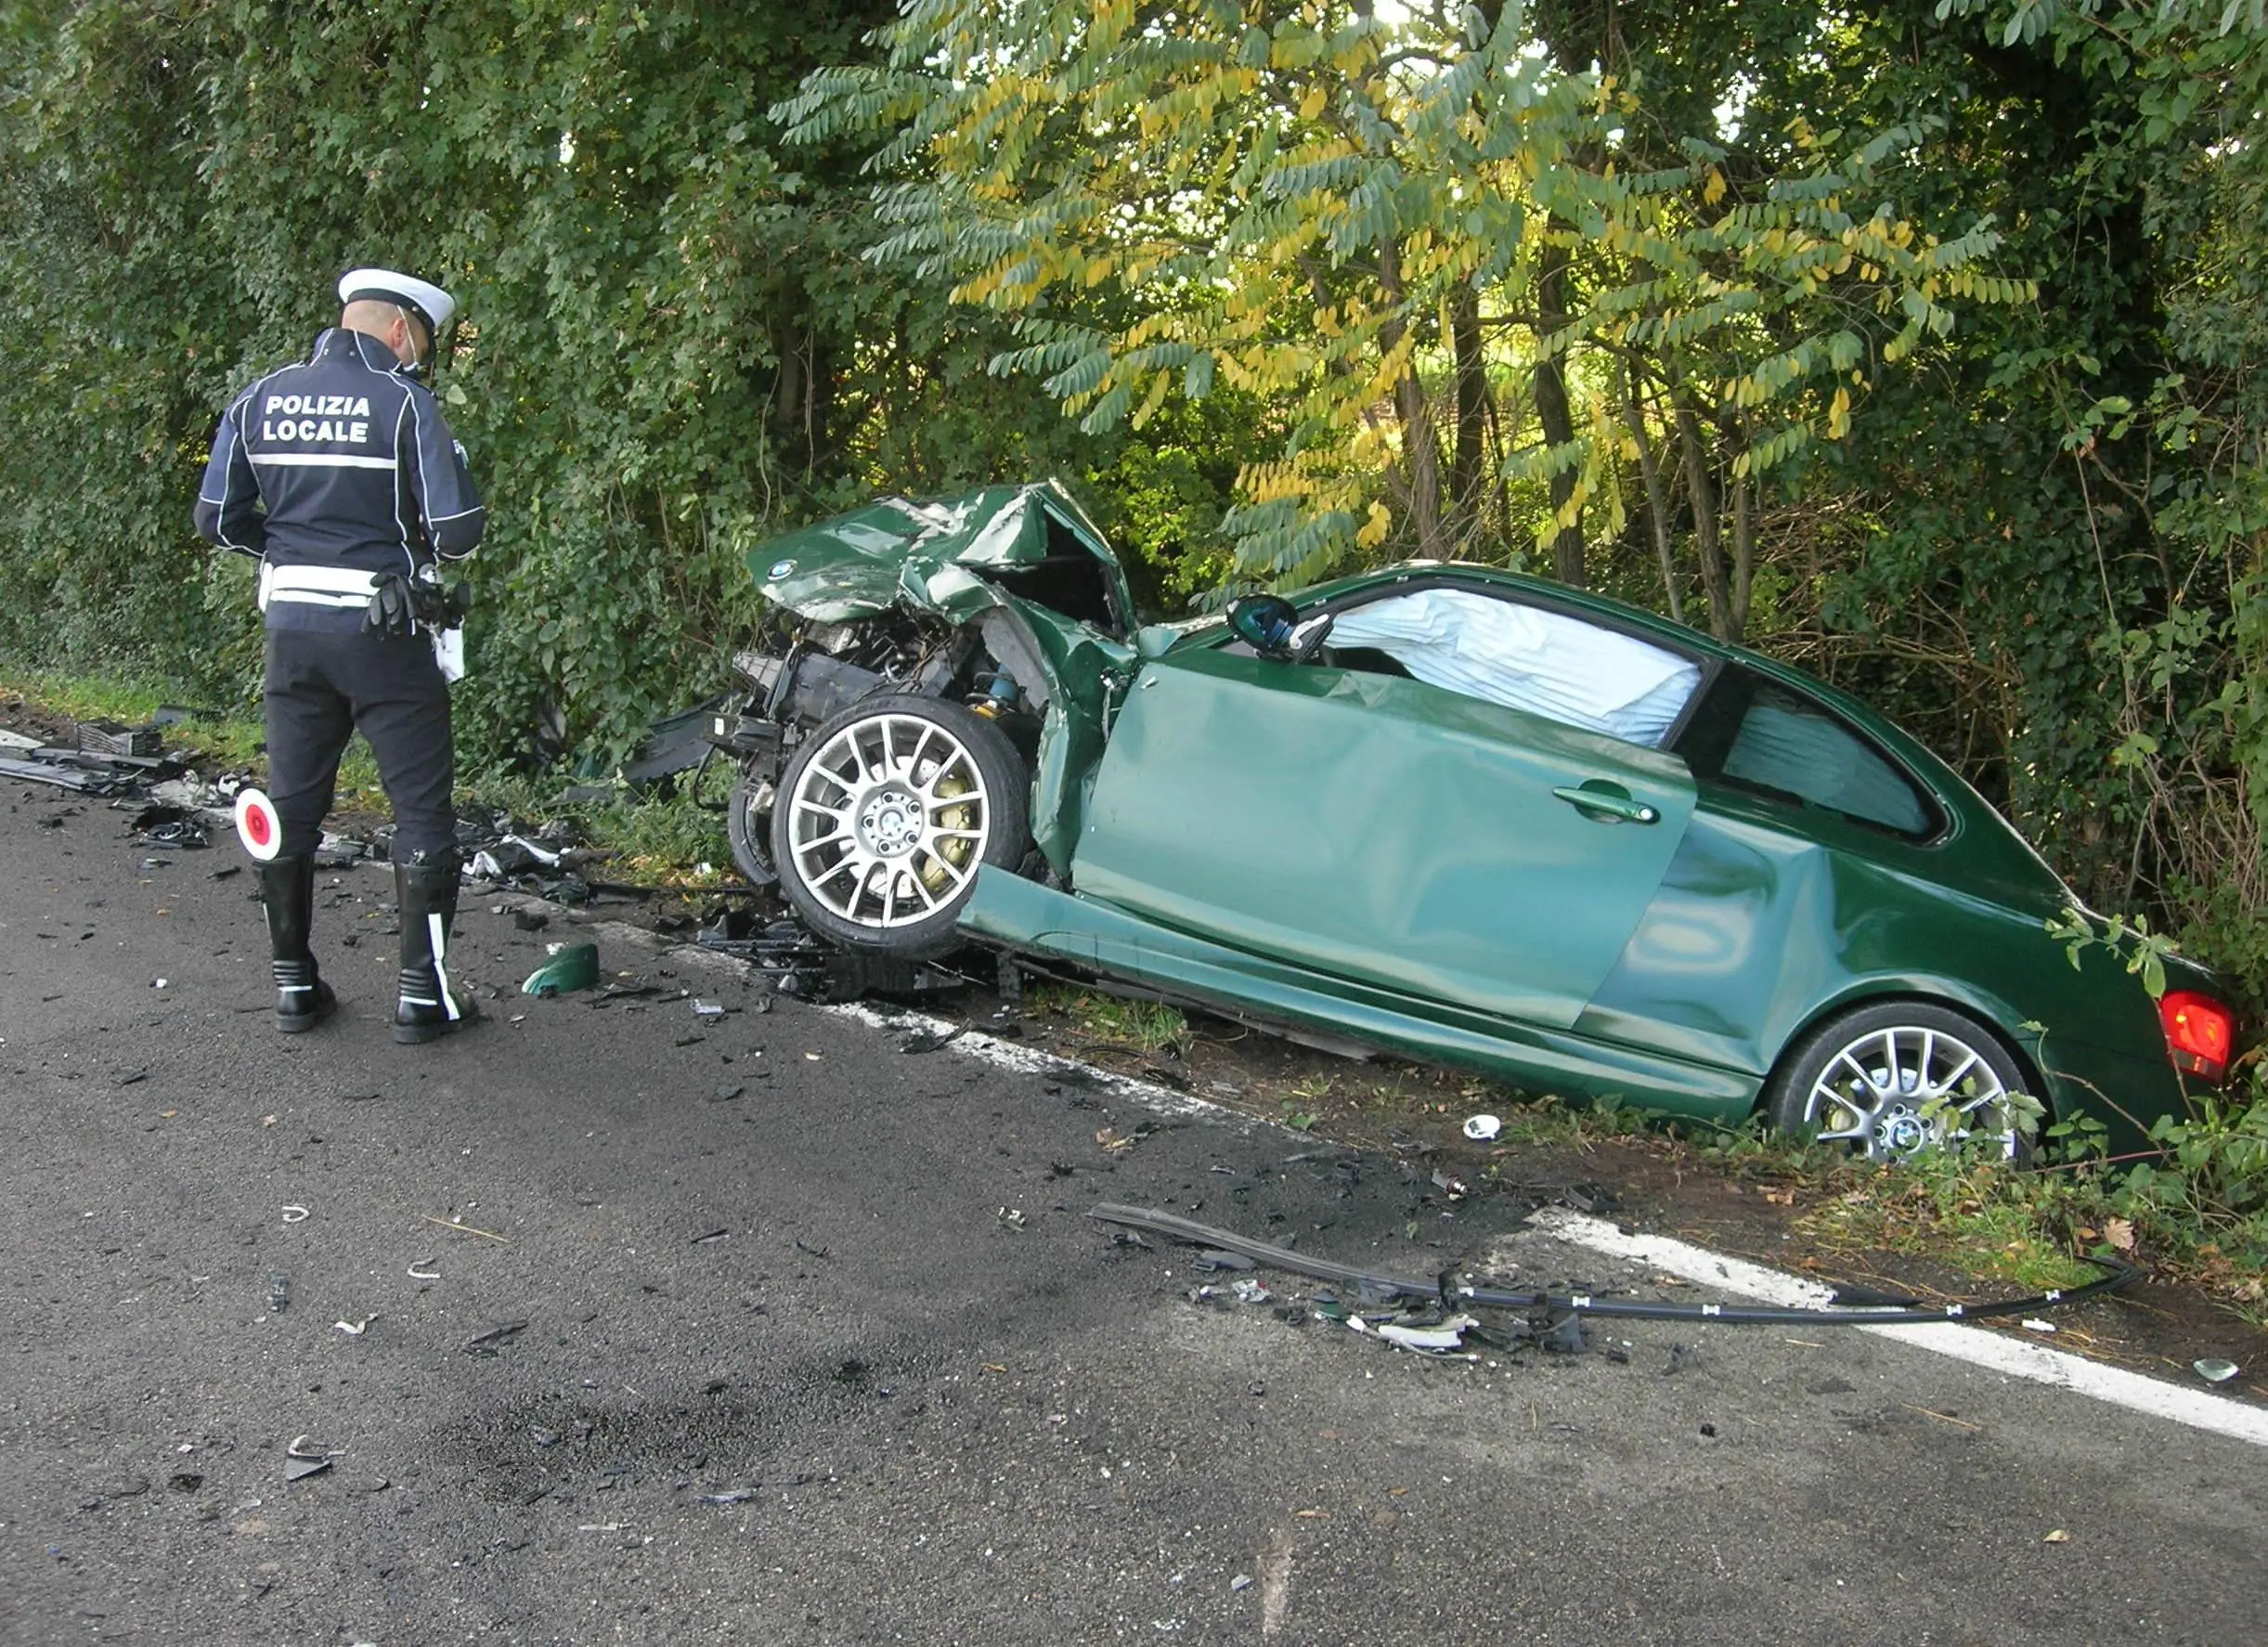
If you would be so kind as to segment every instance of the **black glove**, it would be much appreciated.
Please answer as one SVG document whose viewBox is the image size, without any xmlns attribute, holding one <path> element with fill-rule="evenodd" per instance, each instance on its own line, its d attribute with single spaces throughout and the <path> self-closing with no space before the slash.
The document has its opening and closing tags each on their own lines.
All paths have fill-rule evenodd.
<svg viewBox="0 0 2268 1647">
<path fill-rule="evenodd" d="M 397 574 L 378 576 L 363 623 L 363 632 L 395 637 L 407 637 L 414 632 L 416 616 L 416 594 L 408 578 Z"/>
</svg>

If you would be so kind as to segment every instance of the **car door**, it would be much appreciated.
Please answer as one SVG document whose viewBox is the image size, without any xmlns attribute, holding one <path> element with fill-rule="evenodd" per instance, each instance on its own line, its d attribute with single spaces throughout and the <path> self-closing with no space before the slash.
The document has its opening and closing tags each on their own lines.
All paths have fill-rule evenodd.
<svg viewBox="0 0 2268 1647">
<path fill-rule="evenodd" d="M 1393 674 L 1276 661 L 1230 649 L 1194 649 L 1147 665 L 1121 711 L 1098 768 L 1072 870 L 1077 891 L 1180 929 L 1329 979 L 1381 987 L 1421 1000 L 1557 1028 L 1571 1025 L 1614 962 L 1661 881 L 1695 804 L 1692 780 L 1676 756 Z"/>
</svg>

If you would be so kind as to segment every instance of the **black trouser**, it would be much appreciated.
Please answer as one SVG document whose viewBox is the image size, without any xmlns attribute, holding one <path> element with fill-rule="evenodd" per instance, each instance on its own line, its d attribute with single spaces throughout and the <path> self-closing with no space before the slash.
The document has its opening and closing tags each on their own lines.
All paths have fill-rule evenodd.
<svg viewBox="0 0 2268 1647">
<path fill-rule="evenodd" d="M 267 634 L 265 705 L 272 800 L 279 819 L 282 854 L 312 853 L 319 842 L 321 822 L 332 804 L 340 758 L 353 733 L 360 731 L 375 756 L 396 824 L 395 858 L 453 852 L 457 842 L 452 804 L 453 754 L 448 688 L 425 635 L 400 637 L 272 629 Z"/>
</svg>

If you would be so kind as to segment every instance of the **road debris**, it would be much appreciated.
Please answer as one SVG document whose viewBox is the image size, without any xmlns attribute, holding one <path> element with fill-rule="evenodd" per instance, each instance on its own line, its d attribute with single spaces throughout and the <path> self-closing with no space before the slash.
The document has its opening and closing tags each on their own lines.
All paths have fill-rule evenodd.
<svg viewBox="0 0 2268 1647">
<path fill-rule="evenodd" d="M 468 1225 L 455 1219 L 445 1219 L 430 1214 L 419 1214 L 424 1222 L 456 1232 L 478 1237 L 501 1244 L 512 1244 L 510 1238 L 498 1233 Z"/>
<path fill-rule="evenodd" d="M 289 1204 L 281 1207 L 281 1220 L 286 1225 L 294 1225 L 306 1221 L 311 1215 L 309 1209 L 302 1205 Z"/>
<path fill-rule="evenodd" d="M 1478 1142 L 1491 1141 L 1499 1135 L 1502 1124 L 1499 1117 L 1484 1112 L 1470 1116 L 1463 1123 L 1462 1131 L 1467 1138 Z"/>
<path fill-rule="evenodd" d="M 334 1322 L 334 1328 L 343 1333 L 357 1337 L 363 1335 L 370 1325 L 379 1317 L 374 1314 L 356 1321 L 339 1320 Z"/>
<path fill-rule="evenodd" d="M 2193 1370 L 2202 1379 L 2210 1383 L 2222 1384 L 2234 1380 L 2241 1370 L 2237 1365 L 2228 1360 L 2216 1358 L 2201 1358 L 2193 1362 Z"/>
<path fill-rule="evenodd" d="M 1471 1316 L 1454 1315 L 1434 1326 L 1412 1326 L 1391 1321 L 1373 1325 L 1359 1315 L 1350 1316 L 1346 1324 L 1354 1331 L 1374 1335 L 1398 1347 L 1431 1355 L 1445 1356 L 1464 1351 L 1463 1331 L 1478 1324 Z"/>
<path fill-rule="evenodd" d="M 139 845 L 177 849 L 199 849 L 210 846 L 210 828 L 196 812 L 177 805 L 153 804 L 140 811 L 128 825 Z"/>
<path fill-rule="evenodd" d="M 431 1266 L 434 1261 L 430 1260 L 414 1261 L 406 1272 L 409 1277 L 424 1281 L 436 1281 L 442 1278 L 440 1272 Z"/>
<path fill-rule="evenodd" d="M 288 1484 L 331 1470 L 333 1458 L 340 1449 L 326 1448 L 312 1442 L 306 1434 L 300 1434 L 286 1446 L 285 1478 Z"/>
<path fill-rule="evenodd" d="M 2088 1260 L 2106 1273 L 2095 1281 L 2019 1299 L 1930 1305 L 1918 1303 L 1870 1307 L 1782 1307 L 1604 1299 L 1585 1292 L 1511 1290 L 1440 1278 L 1421 1280 L 1367 1271 L 1257 1240 L 1159 1210 L 1103 1202 L 1091 1209 L 1088 1217 L 1111 1226 L 1146 1230 L 1193 1245 L 1243 1254 L 1257 1264 L 1356 1290 L 1362 1298 L 1387 1303 L 1405 1298 L 1438 1305 L 1524 1312 L 1550 1325 L 1537 1341 L 1553 1349 L 1552 1334 L 1580 1342 L 1582 1316 L 1683 1321 L 1710 1321 L 1729 1325 L 1883 1325 L 2022 1316 L 2128 1285 L 2142 1274 L 2135 1266 L 2100 1259 Z"/>
<path fill-rule="evenodd" d="M 698 1501 L 703 1504 L 723 1506 L 742 1504 L 756 1499 L 760 1494 L 761 1488 L 753 1485 L 745 1487 L 707 1493 L 698 1494 Z"/>
<path fill-rule="evenodd" d="M 599 957 L 595 942 L 556 943 L 547 944 L 548 961 L 528 976 L 521 987 L 524 993 L 538 997 L 554 997 L 564 992 L 597 988 L 599 980 Z"/>
<path fill-rule="evenodd" d="M 288 1309 L 290 1303 L 290 1277 L 282 1272 L 273 1272 L 269 1277 L 267 1292 L 267 1303 L 270 1314 L 280 1314 Z"/>
<path fill-rule="evenodd" d="M 477 1356 L 492 1356 L 502 1346 L 511 1342 L 528 1327 L 529 1322 L 524 1319 L 501 1324 L 474 1336 L 461 1346 L 461 1353 Z"/>
<path fill-rule="evenodd" d="M 1192 1261 L 1197 1266 L 1207 1270 L 1245 1272 L 1256 1268 L 1253 1259 L 1240 1253 L 1219 1249 L 1202 1249 L 1194 1255 Z"/>
</svg>

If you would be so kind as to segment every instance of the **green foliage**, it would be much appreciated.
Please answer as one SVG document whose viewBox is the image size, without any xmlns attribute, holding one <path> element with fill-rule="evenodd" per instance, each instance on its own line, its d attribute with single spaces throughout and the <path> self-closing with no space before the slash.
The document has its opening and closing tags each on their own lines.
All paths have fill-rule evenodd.
<svg viewBox="0 0 2268 1647">
<path fill-rule="evenodd" d="M 888 0 L 729 7 L 482 0 L 409 10 L 237 0 L 82 1 L 6 12 L 0 123 L 0 655 L 50 666 L 158 675 L 199 697 L 244 699 L 260 664 L 249 564 L 213 557 L 187 528 L 213 418 L 243 381 L 296 357 L 336 314 L 331 283 L 354 264 L 406 265 L 451 288 L 464 318 L 437 385 L 491 505 L 458 721 L 469 769 L 524 762 L 541 708 L 555 706 L 577 746 L 619 754 L 654 717 L 712 690 L 757 616 L 745 555 L 770 534 L 889 489 L 922 491 L 1110 468 L 1139 443 L 1082 440 L 1029 392 L 984 371 L 1007 337 L 863 256 L 876 232 L 850 157 L 808 148 L 782 164 L 765 110 L 815 63 L 851 59 Z M 1201 474 L 1184 478 L 1190 530 L 1211 525 Z"/>
<path fill-rule="evenodd" d="M 1477 342 L 1459 358 L 1456 461 L 1444 448 L 1433 387 L 1449 331 L 1523 325 L 1536 353 L 1555 359 L 1578 347 L 1655 361 L 1682 413 L 1721 418 L 1735 434 L 1724 459 L 1744 481 L 1847 435 L 1862 365 L 1893 362 L 1951 329 L 1952 301 L 2020 302 L 2028 286 L 1980 269 L 1997 237 L 1985 223 L 1941 241 L 1883 205 L 1882 170 L 1917 134 L 1898 127 L 1869 140 L 1800 131 L 1800 162 L 1729 197 L 1720 150 L 1698 132 L 1665 164 L 1625 137 L 1649 110 L 1611 78 L 1558 69 L 1519 6 L 1458 12 L 1304 0 L 1185 7 L 1161 25 L 1124 2 L 993 6 L 975 0 L 927 0 L 882 32 L 882 62 L 821 70 L 776 110 L 797 140 L 875 143 L 875 208 L 891 228 L 875 255 L 952 285 L 957 301 L 1013 318 L 1019 343 L 993 369 L 1031 376 L 1090 432 L 1145 424 L 1177 397 L 1199 399 L 1225 385 L 1281 408 L 1280 446 L 1242 466 L 1238 504 L 1225 520 L 1243 578 L 1298 583 L 1374 552 L 1455 553 L 1478 519 L 1474 469 L 1490 350 Z M 1573 527 L 1594 499 L 1613 531 L 1623 520 L 1612 469 L 1628 444 L 1612 401 L 1594 398 L 1580 426 L 1498 460 L 1497 486 L 1546 477 L 1553 502 L 1538 538 Z M 1585 307 L 1549 323 L 1525 318 L 1551 266 L 1577 255 L 1604 270 Z"/>
<path fill-rule="evenodd" d="M 1093 1049 L 1121 1049 L 1148 1057 L 1179 1056 L 1186 1049 L 1191 1031 L 1181 1009 L 1160 1002 L 1102 992 L 1063 984 L 1043 983 L 1034 987 L 1028 999 L 1034 1009 L 1063 1015 Z"/>
</svg>

